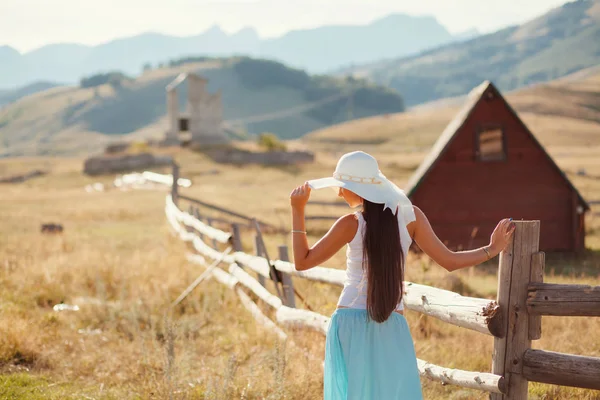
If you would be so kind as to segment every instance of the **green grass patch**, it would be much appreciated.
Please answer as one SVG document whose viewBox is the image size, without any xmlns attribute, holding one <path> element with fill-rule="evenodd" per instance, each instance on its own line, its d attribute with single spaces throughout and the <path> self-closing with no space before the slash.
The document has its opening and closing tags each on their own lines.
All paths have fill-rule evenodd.
<svg viewBox="0 0 600 400">
<path fill-rule="evenodd" d="M 119 398 L 109 393 L 101 393 L 99 389 L 87 390 L 75 387 L 73 384 L 65 382 L 52 382 L 45 377 L 24 373 L 17 373 L 13 374 L 0 374 L 0 398 L 13 400 L 64 400 L 90 398 L 107 400 Z"/>
</svg>

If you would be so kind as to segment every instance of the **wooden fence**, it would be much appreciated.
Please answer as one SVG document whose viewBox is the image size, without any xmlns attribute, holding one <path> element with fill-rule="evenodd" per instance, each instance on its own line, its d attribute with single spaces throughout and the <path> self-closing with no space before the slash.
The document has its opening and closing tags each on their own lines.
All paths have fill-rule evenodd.
<svg viewBox="0 0 600 400">
<path fill-rule="evenodd" d="M 594 389 L 600 389 L 600 358 L 580 356 L 532 349 L 531 342 L 541 338 L 541 317 L 545 315 L 572 316 L 600 316 L 600 286 L 543 284 L 544 253 L 539 251 L 540 221 L 517 221 L 513 239 L 506 250 L 500 254 L 499 263 L 497 300 L 466 297 L 453 292 L 405 281 L 404 303 L 407 309 L 422 313 L 451 324 L 494 336 L 491 373 L 467 371 L 442 367 L 417 359 L 420 375 L 442 383 L 489 392 L 492 400 L 526 400 L 529 381 Z M 299 272 L 289 260 L 287 246 L 279 246 L 278 260 L 270 257 L 262 239 L 261 227 L 270 225 L 247 221 L 248 217 L 222 209 L 226 213 L 245 220 L 244 224 L 253 224 L 256 231 L 254 247 L 256 255 L 244 254 L 240 231 L 240 223 L 232 222 L 230 232 L 211 227 L 212 220 L 203 216 L 198 206 L 204 203 L 178 194 L 178 185 L 173 185 L 171 194 L 166 197 L 165 211 L 168 222 L 181 239 L 191 243 L 196 252 L 187 256 L 188 260 L 210 267 L 173 304 L 178 304 L 205 276 L 210 275 L 236 292 L 242 303 L 262 325 L 272 330 L 282 339 L 287 337 L 286 333 L 260 310 L 242 288 L 248 289 L 275 311 L 274 317 L 279 325 L 310 328 L 326 335 L 329 318 L 310 310 L 296 308 L 296 298 L 304 300 L 294 288 L 292 277 L 296 277 L 343 287 L 345 271 L 321 267 Z M 187 213 L 179 205 L 179 200 L 187 200 L 192 203 Z M 267 280 L 274 284 L 276 295 L 267 289 Z M 178 167 L 174 165 L 173 177 L 178 177 Z M 227 265 L 226 269 L 219 268 L 218 264 Z"/>
</svg>

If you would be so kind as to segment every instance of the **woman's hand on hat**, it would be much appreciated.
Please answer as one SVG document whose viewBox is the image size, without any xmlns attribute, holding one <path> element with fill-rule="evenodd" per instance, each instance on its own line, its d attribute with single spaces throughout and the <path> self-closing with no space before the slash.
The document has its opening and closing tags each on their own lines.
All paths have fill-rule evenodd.
<svg viewBox="0 0 600 400">
<path fill-rule="evenodd" d="M 311 189 L 307 182 L 302 185 L 297 187 L 291 192 L 290 197 L 290 201 L 292 208 L 297 209 L 304 209 L 310 197 Z"/>
<path fill-rule="evenodd" d="M 507 218 L 500 221 L 494 230 L 492 234 L 490 240 L 490 244 L 489 246 L 493 257 L 503 251 L 507 246 L 517 226 L 512 222 L 512 218 Z"/>
</svg>

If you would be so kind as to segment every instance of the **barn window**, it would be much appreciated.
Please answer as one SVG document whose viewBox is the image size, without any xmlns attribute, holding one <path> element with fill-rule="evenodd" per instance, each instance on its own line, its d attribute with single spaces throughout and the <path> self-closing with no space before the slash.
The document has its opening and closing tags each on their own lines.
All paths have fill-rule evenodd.
<svg viewBox="0 0 600 400">
<path fill-rule="evenodd" d="M 478 149 L 477 153 L 479 161 L 501 161 L 506 159 L 506 153 L 504 143 L 504 137 L 503 130 L 497 126 L 493 128 L 487 128 L 483 129 L 478 132 Z"/>
</svg>

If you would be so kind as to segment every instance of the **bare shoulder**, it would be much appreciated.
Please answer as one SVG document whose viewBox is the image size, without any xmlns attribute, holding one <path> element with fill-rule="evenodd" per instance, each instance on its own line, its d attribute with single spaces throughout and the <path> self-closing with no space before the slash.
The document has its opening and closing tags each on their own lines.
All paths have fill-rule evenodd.
<svg viewBox="0 0 600 400">
<path fill-rule="evenodd" d="M 413 205 L 413 209 L 415 213 L 416 220 L 415 222 L 419 221 L 420 220 L 426 219 L 426 217 L 423 211 L 418 207 Z"/>
<path fill-rule="evenodd" d="M 421 209 L 416 206 L 413 205 L 413 208 L 415 216 L 415 220 L 411 222 L 407 225 L 407 229 L 412 239 L 413 238 L 414 239 L 418 226 L 421 226 L 427 219 L 425 215 Z"/>
<path fill-rule="evenodd" d="M 330 231 L 331 234 L 341 237 L 344 242 L 347 243 L 351 241 L 354 237 L 358 229 L 359 222 L 357 216 L 354 214 L 348 214 L 341 217 L 335 222 Z"/>
<path fill-rule="evenodd" d="M 350 229 L 355 228 L 355 231 L 358 227 L 358 217 L 353 212 L 352 214 L 348 214 L 341 217 L 337 220 L 334 226 L 337 225 L 341 228 L 346 229 Z"/>
</svg>

